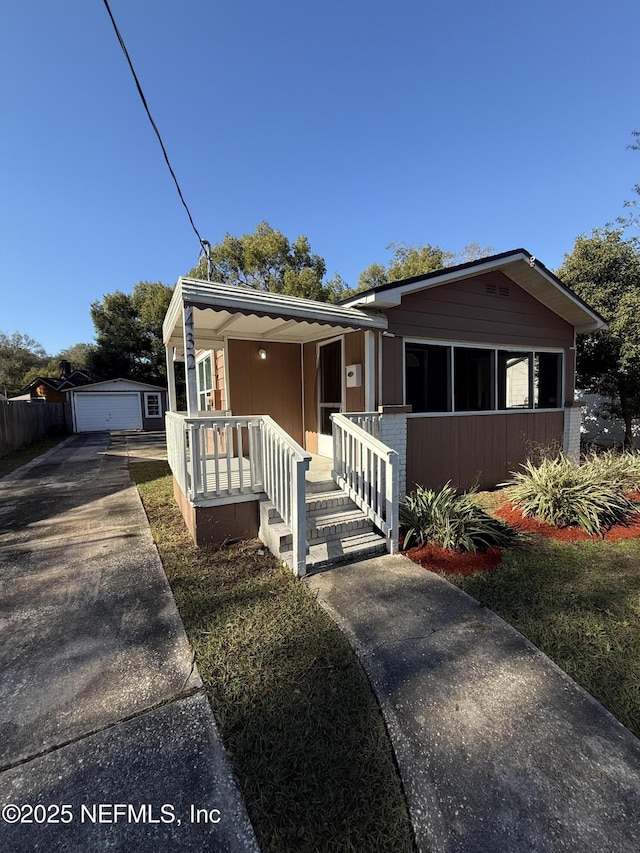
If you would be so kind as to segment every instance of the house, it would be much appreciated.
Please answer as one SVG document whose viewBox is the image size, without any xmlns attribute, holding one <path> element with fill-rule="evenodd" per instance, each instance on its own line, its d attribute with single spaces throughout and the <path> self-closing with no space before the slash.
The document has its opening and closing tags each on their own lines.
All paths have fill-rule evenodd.
<svg viewBox="0 0 640 853">
<path fill-rule="evenodd" d="M 607 448 L 623 447 L 625 439 L 625 423 L 622 417 L 619 400 L 615 398 L 595 393 L 589 393 L 576 389 L 576 400 L 582 408 L 581 440 L 588 445 Z M 640 446 L 640 426 L 636 420 L 632 426 L 633 443 L 637 450 Z"/>
<path fill-rule="evenodd" d="M 604 321 L 525 249 L 516 250 L 374 288 L 334 305 L 185 278 L 177 284 L 163 327 L 169 382 L 168 451 L 177 502 L 198 545 L 257 534 L 300 575 L 319 563 L 379 547 L 398 549 L 398 499 L 417 484 L 438 488 L 449 481 L 458 488 L 494 486 L 539 446 L 578 453 L 581 409 L 574 404 L 575 335 L 605 327 Z M 176 411 L 175 363 L 185 361 L 187 413 Z"/>
<path fill-rule="evenodd" d="M 69 390 L 67 394 L 71 407 L 73 427 L 73 432 L 88 432 L 108 430 L 162 430 L 164 426 L 164 417 L 167 401 L 166 388 L 132 380 L 119 378 L 86 385 Z"/>
<path fill-rule="evenodd" d="M 88 373 L 80 370 L 72 369 L 69 361 L 64 360 L 60 361 L 60 373 L 58 377 L 52 377 L 38 376 L 25 386 L 17 396 L 11 400 L 53 403 L 64 403 L 66 399 L 66 391 L 73 388 L 88 384 L 92 381 Z"/>
</svg>

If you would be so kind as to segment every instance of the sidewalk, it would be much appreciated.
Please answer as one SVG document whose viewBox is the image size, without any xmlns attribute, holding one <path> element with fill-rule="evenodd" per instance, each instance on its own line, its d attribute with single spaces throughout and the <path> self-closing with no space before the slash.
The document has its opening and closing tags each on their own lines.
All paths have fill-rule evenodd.
<svg viewBox="0 0 640 853">
<path fill-rule="evenodd" d="M 128 475 L 126 454 L 109 453 L 109 435 L 104 433 L 79 435 L 0 482 L 0 804 L 70 805 L 60 823 L 0 823 L 0 850 L 146 851 L 176 850 L 255 851 L 258 847 L 199 678 L 176 606 L 155 548 L 138 495 Z M 46 817 L 61 817 L 52 807 Z M 100 821 L 95 807 L 104 804 Z M 113 804 L 125 804 L 125 811 L 114 809 Z"/>
<path fill-rule="evenodd" d="M 577 853 L 637 853 L 640 849 L 640 741 L 525 638 L 490 611 L 440 577 L 424 570 L 402 556 L 388 556 L 334 568 L 308 578 L 309 587 L 351 639 L 381 705 L 405 788 L 419 850 L 432 853 Z"/>
</svg>

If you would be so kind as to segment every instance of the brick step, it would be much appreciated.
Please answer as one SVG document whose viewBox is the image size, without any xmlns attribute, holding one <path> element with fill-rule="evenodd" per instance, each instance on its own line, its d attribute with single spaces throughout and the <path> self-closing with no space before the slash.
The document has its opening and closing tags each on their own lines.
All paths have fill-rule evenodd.
<svg viewBox="0 0 640 853">
<path fill-rule="evenodd" d="M 306 496 L 307 513 L 310 514 L 317 511 L 339 507 L 347 507 L 352 504 L 351 499 L 345 493 L 338 489 L 330 491 L 311 494 Z"/>
<path fill-rule="evenodd" d="M 349 497 L 343 491 L 337 490 L 336 491 L 322 492 L 307 496 L 306 503 L 307 517 L 315 516 L 320 512 L 343 509 L 349 509 L 355 506 Z M 278 523 L 283 520 L 275 507 L 268 501 L 267 515 L 269 523 Z"/>
<path fill-rule="evenodd" d="M 309 552 L 306 559 L 307 571 L 313 571 L 340 562 L 364 558 L 386 552 L 386 543 L 384 537 L 374 532 L 365 532 L 352 535 L 332 538 L 324 542 L 310 544 Z M 287 565 L 291 566 L 292 560 L 292 551 L 286 551 L 279 556 Z"/>
<path fill-rule="evenodd" d="M 323 480 L 307 480 L 305 483 L 306 494 L 308 495 L 326 492 L 332 492 L 339 491 L 339 488 L 333 479 L 327 479 Z"/>
<path fill-rule="evenodd" d="M 307 516 L 307 538 L 311 541 L 332 538 L 349 534 L 364 529 L 373 530 L 373 525 L 366 515 L 352 503 L 347 507 L 340 507 L 317 511 Z"/>
<path fill-rule="evenodd" d="M 316 545 L 320 542 L 366 533 L 373 532 L 373 525 L 359 510 L 355 509 L 339 516 L 335 515 L 320 519 L 320 523 L 317 527 L 313 522 L 307 525 L 306 536 L 309 546 Z M 269 543 L 276 553 L 281 554 L 292 549 L 293 537 L 289 528 L 283 521 L 269 523 L 268 528 Z"/>
</svg>

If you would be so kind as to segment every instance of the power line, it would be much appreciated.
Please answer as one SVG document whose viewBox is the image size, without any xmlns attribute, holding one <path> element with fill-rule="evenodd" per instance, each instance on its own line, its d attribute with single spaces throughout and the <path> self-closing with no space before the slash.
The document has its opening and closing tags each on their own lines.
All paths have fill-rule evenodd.
<svg viewBox="0 0 640 853">
<path fill-rule="evenodd" d="M 202 239 L 196 227 L 193 219 L 182 193 L 178 180 L 172 167 L 164 144 L 159 131 L 150 111 L 140 83 L 137 76 L 127 49 L 121 34 L 116 23 L 108 2 L 108 0 L 103 0 L 122 50 L 125 56 L 135 82 L 136 87 L 152 127 L 156 135 L 162 150 L 166 164 L 173 179 L 180 199 L 185 209 L 192 228 L 208 261 L 208 267 L 209 281 L 211 276 L 210 244 Z"/>
</svg>

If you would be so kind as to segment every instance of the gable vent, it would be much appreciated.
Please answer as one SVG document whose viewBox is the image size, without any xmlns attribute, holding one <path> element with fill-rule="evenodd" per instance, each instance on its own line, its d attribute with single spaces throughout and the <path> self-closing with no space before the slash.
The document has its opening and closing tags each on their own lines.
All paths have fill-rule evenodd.
<svg viewBox="0 0 640 853">
<path fill-rule="evenodd" d="M 486 293 L 490 295 L 496 295 L 497 291 L 497 288 L 495 284 L 487 283 L 486 286 Z"/>
<path fill-rule="evenodd" d="M 507 286 L 500 286 L 498 291 L 500 296 L 509 296 L 510 292 L 510 288 Z"/>
</svg>

